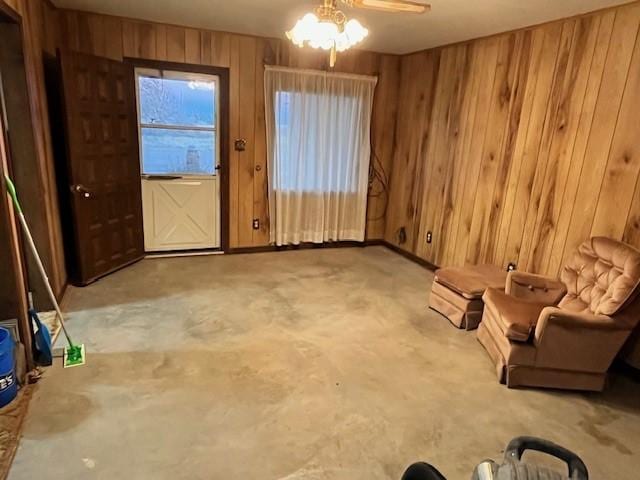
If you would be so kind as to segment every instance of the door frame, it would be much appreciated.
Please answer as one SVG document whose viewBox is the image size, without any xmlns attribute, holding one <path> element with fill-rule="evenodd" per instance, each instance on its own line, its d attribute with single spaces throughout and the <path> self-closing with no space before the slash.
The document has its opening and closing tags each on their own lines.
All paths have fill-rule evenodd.
<svg viewBox="0 0 640 480">
<path fill-rule="evenodd" d="M 229 137 L 229 68 L 185 63 L 143 59 L 124 56 L 123 61 L 139 68 L 180 71 L 190 73 L 198 73 L 218 76 L 220 88 L 219 97 L 219 119 L 220 123 L 219 132 L 219 157 L 220 170 L 218 170 L 220 216 L 220 250 L 226 253 L 229 249 Z"/>
<path fill-rule="evenodd" d="M 20 340 L 24 347 L 24 358 L 26 362 L 27 372 L 35 367 L 33 347 L 32 323 L 28 313 L 28 302 L 27 293 L 31 287 L 28 276 L 28 260 L 25 243 L 13 205 L 9 198 L 4 179 L 5 173 L 15 180 L 12 170 L 14 162 L 12 157 L 10 143 L 4 123 L 5 113 L 3 107 L 0 103 L 0 203 L 0 217 L 2 232 L 7 238 L 8 247 L 7 257 L 6 274 L 9 279 L 7 283 L 15 297 L 15 304 L 11 306 L 15 313 Z M 0 0 L 0 22 L 15 26 L 19 32 L 21 52 L 24 58 L 25 45 L 24 40 L 24 28 L 22 18 L 16 11 L 3 0 Z M 27 93 L 31 94 L 26 83 Z M 22 65 L 26 72 L 26 64 Z M 33 113 L 29 112 L 30 118 Z M 38 160 L 34 158 L 34 163 Z"/>
</svg>

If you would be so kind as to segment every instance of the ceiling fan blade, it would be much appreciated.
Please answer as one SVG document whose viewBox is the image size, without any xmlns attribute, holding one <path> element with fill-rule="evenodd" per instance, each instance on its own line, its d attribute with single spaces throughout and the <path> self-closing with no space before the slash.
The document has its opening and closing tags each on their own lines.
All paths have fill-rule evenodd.
<svg viewBox="0 0 640 480">
<path fill-rule="evenodd" d="M 409 13 L 416 13 L 421 14 L 431 9 L 430 5 L 406 0 L 351 0 L 352 7 L 377 10 L 386 12 Z"/>
</svg>

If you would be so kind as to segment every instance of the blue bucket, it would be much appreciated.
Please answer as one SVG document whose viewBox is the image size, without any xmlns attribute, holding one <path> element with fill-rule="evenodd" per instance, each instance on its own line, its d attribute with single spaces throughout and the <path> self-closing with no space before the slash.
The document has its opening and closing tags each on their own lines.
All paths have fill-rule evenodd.
<svg viewBox="0 0 640 480">
<path fill-rule="evenodd" d="M 15 363 L 14 352 L 15 344 L 10 331 L 4 328 L 0 327 L 0 408 L 10 403 L 17 396 L 17 380 L 15 374 Z"/>
</svg>

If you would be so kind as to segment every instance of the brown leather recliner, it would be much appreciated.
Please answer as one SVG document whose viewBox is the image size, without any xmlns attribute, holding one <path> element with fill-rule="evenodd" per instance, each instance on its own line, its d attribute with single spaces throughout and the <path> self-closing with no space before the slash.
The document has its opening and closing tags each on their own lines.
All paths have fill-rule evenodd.
<svg viewBox="0 0 640 480">
<path fill-rule="evenodd" d="M 509 273 L 505 290 L 487 289 L 483 297 L 485 307 L 482 321 L 477 332 L 478 338 L 495 363 L 499 380 L 510 387 L 531 386 L 601 391 L 604 387 L 607 370 L 640 320 L 640 252 L 624 243 L 601 237 L 594 237 L 582 244 L 562 271 L 560 281 L 542 276 L 517 271 Z"/>
</svg>

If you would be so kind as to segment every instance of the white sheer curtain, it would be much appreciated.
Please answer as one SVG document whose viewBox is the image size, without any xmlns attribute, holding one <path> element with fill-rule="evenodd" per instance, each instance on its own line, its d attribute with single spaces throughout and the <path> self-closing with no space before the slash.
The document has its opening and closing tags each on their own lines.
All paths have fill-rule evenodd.
<svg viewBox="0 0 640 480">
<path fill-rule="evenodd" d="M 279 67 L 265 67 L 265 86 L 271 242 L 280 245 L 343 240 L 363 241 L 365 233 L 368 175 L 370 156 L 370 123 L 376 77 L 330 73 L 312 70 L 302 70 Z"/>
</svg>

